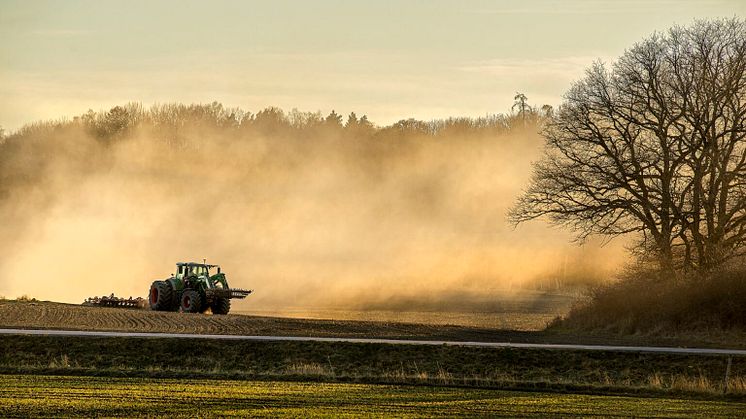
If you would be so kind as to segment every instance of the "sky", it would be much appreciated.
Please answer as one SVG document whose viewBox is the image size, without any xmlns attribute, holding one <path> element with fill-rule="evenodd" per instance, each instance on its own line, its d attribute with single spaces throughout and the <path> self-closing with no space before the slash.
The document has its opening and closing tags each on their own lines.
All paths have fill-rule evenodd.
<svg viewBox="0 0 746 419">
<path fill-rule="evenodd" d="M 11 132 L 29 122 L 73 116 L 129 102 L 156 103 L 208 103 L 213 101 L 255 112 L 269 106 L 310 111 L 367 114 L 373 122 L 383 126 L 404 118 L 432 119 L 453 116 L 481 116 L 509 111 L 516 92 L 525 93 L 532 104 L 559 105 L 562 95 L 594 60 L 611 62 L 637 41 L 675 24 L 689 24 L 696 18 L 746 16 L 746 0 L 612 1 L 568 0 L 478 1 L 184 1 L 28 1 L 0 0 L 0 127 Z"/>
</svg>

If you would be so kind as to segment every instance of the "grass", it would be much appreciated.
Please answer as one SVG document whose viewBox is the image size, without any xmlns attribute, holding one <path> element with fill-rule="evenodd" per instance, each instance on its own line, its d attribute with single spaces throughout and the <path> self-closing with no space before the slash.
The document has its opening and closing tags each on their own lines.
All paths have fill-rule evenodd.
<svg viewBox="0 0 746 419">
<path fill-rule="evenodd" d="M 588 415 L 613 416 L 701 417 L 740 417 L 746 408 L 746 403 L 740 402 L 561 394 L 506 391 L 484 389 L 338 383 L 312 383 L 256 381 L 153 379 L 131 378 L 0 375 L 0 410 L 6 416 L 47 417 L 80 416 L 157 416 L 180 417 L 242 416 L 351 417 L 449 417 L 472 416 L 497 417 L 562 417 Z"/>
<path fill-rule="evenodd" d="M 165 339 L 15 336 L 0 336 L 0 374 L 46 374 L 150 377 L 154 378 L 286 380 L 362 383 L 416 384 L 430 386 L 455 385 L 472 387 L 532 390 L 577 391 L 604 394 L 647 394 L 713 398 L 746 399 L 746 357 L 733 357 L 727 396 L 722 396 L 726 359 L 718 356 L 705 356 L 526 349 L 313 342 L 273 342 Z"/>
<path fill-rule="evenodd" d="M 619 281 L 595 289 L 586 303 L 573 307 L 565 318 L 554 322 L 549 329 L 571 331 L 603 331 L 626 335 L 679 336 L 732 336 L 741 341 L 746 335 L 746 317 L 743 309 L 746 305 L 746 266 L 734 266 L 704 275 L 683 275 L 678 278 L 664 277 L 654 271 L 629 272 Z"/>
</svg>

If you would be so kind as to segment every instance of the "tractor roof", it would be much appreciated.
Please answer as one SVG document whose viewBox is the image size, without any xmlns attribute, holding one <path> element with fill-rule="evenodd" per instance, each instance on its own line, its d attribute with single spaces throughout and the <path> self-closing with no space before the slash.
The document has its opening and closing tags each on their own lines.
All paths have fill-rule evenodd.
<svg viewBox="0 0 746 419">
<path fill-rule="evenodd" d="M 220 265 L 215 265 L 202 263 L 194 262 L 177 262 L 176 265 L 179 266 L 190 266 L 188 267 L 195 266 L 204 266 L 210 268 L 217 267 Z"/>
</svg>

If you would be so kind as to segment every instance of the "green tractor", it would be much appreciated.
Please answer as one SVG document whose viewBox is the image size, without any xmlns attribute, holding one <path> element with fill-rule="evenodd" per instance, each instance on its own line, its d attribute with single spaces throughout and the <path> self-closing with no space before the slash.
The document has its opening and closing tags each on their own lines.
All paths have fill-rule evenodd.
<svg viewBox="0 0 746 419">
<path fill-rule="evenodd" d="M 157 280 L 152 283 L 149 294 L 149 302 L 151 310 L 162 311 L 179 311 L 190 313 L 204 313 L 210 308 L 213 314 L 225 315 L 230 311 L 231 299 L 243 299 L 253 291 L 240 289 L 231 289 L 228 285 L 225 275 L 218 265 L 209 265 L 205 263 L 180 262 L 176 264 L 177 269 L 176 274 L 165 280 Z M 212 269 L 216 269 L 215 273 L 211 274 Z"/>
</svg>

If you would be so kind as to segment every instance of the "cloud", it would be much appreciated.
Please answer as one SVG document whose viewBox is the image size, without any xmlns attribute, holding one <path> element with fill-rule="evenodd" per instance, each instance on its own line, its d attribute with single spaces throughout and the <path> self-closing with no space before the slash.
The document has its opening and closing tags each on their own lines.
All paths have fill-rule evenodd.
<svg viewBox="0 0 746 419">
<path fill-rule="evenodd" d="M 538 77 L 565 78 L 573 79 L 582 76 L 584 70 L 590 66 L 594 61 L 611 62 L 611 57 L 587 56 L 572 56 L 553 58 L 531 59 L 491 59 L 466 63 L 458 67 L 463 72 L 488 74 L 500 77 L 513 77 L 523 75 L 532 75 Z"/>
<path fill-rule="evenodd" d="M 61 29 L 44 29 L 34 30 L 30 32 L 32 35 L 42 37 L 71 37 L 86 36 L 91 34 L 91 31 L 87 30 L 71 29 Z"/>
<path fill-rule="evenodd" d="M 723 7 L 733 3 L 726 0 L 715 0 L 711 1 L 697 0 L 660 0 L 656 1 L 642 0 L 629 0 L 625 1 L 609 0 L 601 1 L 567 0 L 549 0 L 545 1 L 523 2 L 519 4 L 504 4 L 493 7 L 476 9 L 471 9 L 469 13 L 487 15 L 596 15 L 600 14 L 609 15 L 649 12 L 664 12 L 672 7 L 693 6 L 705 6 L 709 8 Z"/>
</svg>

